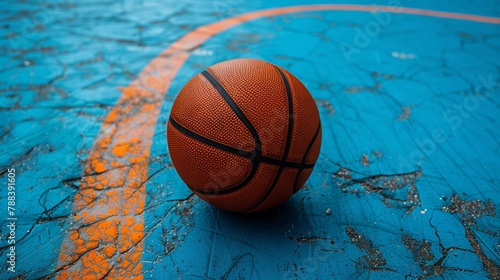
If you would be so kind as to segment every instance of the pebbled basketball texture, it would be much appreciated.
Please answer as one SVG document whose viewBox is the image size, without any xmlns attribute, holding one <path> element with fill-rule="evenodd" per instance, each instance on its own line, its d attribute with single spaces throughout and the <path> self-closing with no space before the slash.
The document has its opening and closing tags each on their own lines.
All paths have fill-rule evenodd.
<svg viewBox="0 0 500 280">
<path fill-rule="evenodd" d="M 168 123 L 167 134 L 169 152 L 174 166 L 182 179 L 195 194 L 205 201 L 217 207 L 233 212 L 255 212 L 273 207 L 287 200 L 304 185 L 311 173 L 319 154 L 321 142 L 321 124 L 316 104 L 305 86 L 294 76 L 282 68 L 261 60 L 249 59 L 237 59 L 226 61 L 213 65 L 191 79 L 179 93 L 173 105 Z"/>
</svg>

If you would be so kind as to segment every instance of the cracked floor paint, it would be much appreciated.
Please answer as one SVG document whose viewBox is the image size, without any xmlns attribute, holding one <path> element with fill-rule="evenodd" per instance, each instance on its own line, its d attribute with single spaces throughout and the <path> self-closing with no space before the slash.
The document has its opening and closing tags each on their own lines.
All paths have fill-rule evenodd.
<svg viewBox="0 0 500 280">
<path fill-rule="evenodd" d="M 205 2 L 195 1 L 153 1 L 127 0 L 118 2 L 30 1 L 11 3 L 0 16 L 0 103 L 0 180 L 6 185 L 7 168 L 16 168 L 16 273 L 9 272 L 7 262 L 0 264 L 0 279 L 339 279 L 368 278 L 395 279 L 500 279 L 499 161 L 500 136 L 498 129 L 500 94 L 500 11 L 498 5 L 469 0 L 450 3 L 417 3 L 413 1 L 372 2 L 361 0 L 357 6 L 320 0 L 312 7 L 308 1 L 245 2 L 238 0 Z M 182 86 L 195 74 L 216 62 L 242 57 L 263 59 L 286 68 L 303 81 L 317 102 L 323 125 L 323 142 L 319 160 L 305 187 L 282 206 L 254 215 L 233 214 L 215 209 L 193 195 L 174 171 L 168 153 L 165 132 L 171 105 Z M 7 192 L 3 187 L 0 193 L 0 253 L 5 261 L 9 249 L 6 221 Z"/>
</svg>

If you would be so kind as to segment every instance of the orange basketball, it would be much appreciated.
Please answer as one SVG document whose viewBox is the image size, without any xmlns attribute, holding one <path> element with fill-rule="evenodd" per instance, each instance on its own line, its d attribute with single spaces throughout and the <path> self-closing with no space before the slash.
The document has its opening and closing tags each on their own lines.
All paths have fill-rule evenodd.
<svg viewBox="0 0 500 280">
<path fill-rule="evenodd" d="M 252 212 L 264 210 L 275 206 L 287 200 L 302 187 L 312 171 L 319 154 L 321 142 L 321 124 L 316 104 L 305 86 L 294 76 L 280 67 L 263 61 L 252 59 L 237 59 L 226 61 L 213 65 L 191 79 L 180 92 L 173 105 L 167 128 L 168 147 L 173 164 L 181 178 L 194 193 L 207 202 L 217 207 L 234 212 Z"/>
</svg>

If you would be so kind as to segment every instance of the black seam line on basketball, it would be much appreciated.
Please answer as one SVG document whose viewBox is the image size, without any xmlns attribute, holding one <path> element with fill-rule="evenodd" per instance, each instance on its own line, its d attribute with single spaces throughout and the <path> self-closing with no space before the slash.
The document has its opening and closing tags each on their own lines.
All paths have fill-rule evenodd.
<svg viewBox="0 0 500 280">
<path fill-rule="evenodd" d="M 233 154 L 250 159 L 251 158 L 253 157 L 253 151 L 248 152 L 246 151 L 231 147 L 209 139 L 204 137 L 189 130 L 178 123 L 171 117 L 170 116 L 170 121 L 175 128 L 180 132 L 185 135 L 193 139 L 208 145 L 230 153 Z"/>
<path fill-rule="evenodd" d="M 276 159 L 263 156 L 260 159 L 261 162 L 264 163 L 281 166 L 282 165 L 286 168 L 293 168 L 302 169 L 306 169 L 314 167 L 314 164 L 310 164 L 291 162 L 283 162 L 279 160 Z"/>
<path fill-rule="evenodd" d="M 279 72 L 285 86 L 288 104 L 288 128 L 286 141 L 285 148 L 280 166 L 280 167 L 270 188 L 266 192 L 264 196 L 254 205 L 249 209 L 245 210 L 244 212 L 250 211 L 260 206 L 267 198 L 271 194 L 275 187 L 285 167 L 284 163 L 286 162 L 288 155 L 290 147 L 293 130 L 293 120 L 294 116 L 293 111 L 293 99 L 289 82 L 285 75 L 277 66 L 273 65 L 275 69 Z"/>
<path fill-rule="evenodd" d="M 212 147 L 228 152 L 235 155 L 244 157 L 250 159 L 250 161 L 253 156 L 253 152 L 248 152 L 233 148 L 211 140 L 206 138 L 191 131 L 185 128 L 174 120 L 171 116 L 169 120 L 172 125 L 181 133 L 195 140 L 205 144 Z M 254 159 L 250 162 L 252 163 L 252 168 L 248 176 L 242 182 L 235 186 L 227 189 L 211 191 L 207 190 L 200 190 L 193 188 L 189 187 L 196 191 L 205 195 L 218 195 L 230 193 L 235 191 L 245 186 L 253 177 L 257 170 L 260 161 Z"/>
<path fill-rule="evenodd" d="M 175 128 L 180 132 L 185 135 L 193 139 L 210 146 L 214 147 L 232 154 L 246 158 L 256 163 L 261 162 L 276 165 L 283 165 L 288 168 L 292 168 L 305 169 L 312 168 L 315 164 L 310 164 L 290 162 L 283 162 L 279 160 L 263 156 L 255 157 L 254 155 L 255 151 L 251 151 L 249 152 L 228 146 L 214 141 L 204 137 L 191 131 L 175 121 L 171 116 L 170 121 Z"/>
<path fill-rule="evenodd" d="M 237 104 L 235 102 L 224 88 L 219 82 L 211 73 L 206 70 L 204 70 L 201 74 L 206 78 L 223 98 L 237 116 L 240 119 L 250 132 L 255 141 L 256 149 L 259 155 L 261 154 L 261 143 L 260 138 L 256 130 L 252 124 L 244 114 Z"/>
<path fill-rule="evenodd" d="M 305 164 L 306 159 L 319 133 L 321 125 L 321 121 L 319 121 L 318 126 L 314 135 L 302 159 L 301 164 Z M 299 169 L 296 176 L 295 181 L 294 179 L 293 191 L 294 195 L 298 190 L 298 185 L 297 187 L 298 180 L 300 175 L 303 170 L 301 169 Z M 314 164 L 311 165 L 314 166 Z"/>
<path fill-rule="evenodd" d="M 255 149 L 250 153 L 250 159 L 252 162 L 252 170 L 250 174 L 243 182 L 236 186 L 232 188 L 228 189 L 222 191 L 214 192 L 214 194 L 221 194 L 236 191 L 244 187 L 253 177 L 260 163 L 260 159 L 262 156 L 262 150 L 261 141 L 259 136 L 256 130 L 252 124 L 229 94 L 216 78 L 212 74 L 205 69 L 201 74 L 206 78 L 223 98 L 237 116 L 247 128 L 251 134 L 254 140 L 255 145 Z"/>
</svg>

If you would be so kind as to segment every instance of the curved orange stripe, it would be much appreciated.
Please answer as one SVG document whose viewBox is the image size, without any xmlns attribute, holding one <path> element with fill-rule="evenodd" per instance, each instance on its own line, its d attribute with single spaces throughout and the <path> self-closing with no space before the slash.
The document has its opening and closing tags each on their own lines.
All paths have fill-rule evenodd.
<svg viewBox="0 0 500 280">
<path fill-rule="evenodd" d="M 239 24 L 259 18 L 298 12 L 334 10 L 339 11 L 384 11 L 473 21 L 486 23 L 499 24 L 500 19 L 488 17 L 400 7 L 351 5 L 312 5 L 279 8 L 252 12 L 223 20 L 203 26 L 187 34 L 174 43 L 146 66 L 135 80 L 127 87 L 122 89 L 123 94 L 103 124 L 87 160 L 81 185 L 74 198 L 73 207 L 73 226 L 69 225 L 69 232 L 62 245 L 56 275 L 58 279 L 99 279 L 105 276 L 110 279 L 142 279 L 141 255 L 143 251 L 145 189 L 148 173 L 148 158 L 156 123 L 164 95 L 168 90 L 174 77 L 187 59 L 191 50 L 199 46 L 213 36 Z"/>
</svg>

